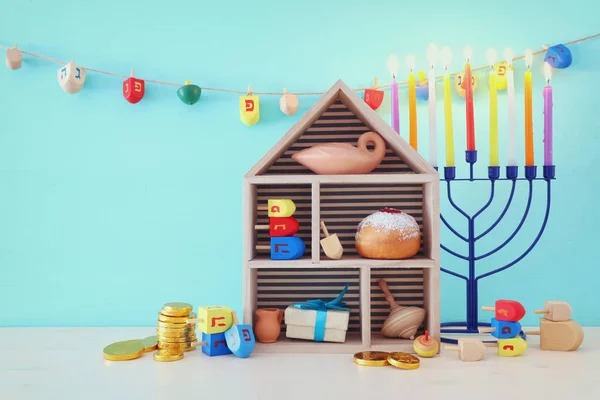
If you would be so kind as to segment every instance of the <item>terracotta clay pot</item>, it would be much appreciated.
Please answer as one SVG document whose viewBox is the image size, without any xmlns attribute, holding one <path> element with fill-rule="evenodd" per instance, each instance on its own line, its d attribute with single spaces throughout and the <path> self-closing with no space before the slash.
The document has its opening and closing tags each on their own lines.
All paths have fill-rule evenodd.
<svg viewBox="0 0 600 400">
<path fill-rule="evenodd" d="M 276 308 L 264 308 L 256 310 L 257 320 L 254 327 L 254 331 L 257 341 L 264 343 L 273 343 L 277 341 L 281 331 L 281 324 L 283 317 L 283 310 Z"/>
</svg>

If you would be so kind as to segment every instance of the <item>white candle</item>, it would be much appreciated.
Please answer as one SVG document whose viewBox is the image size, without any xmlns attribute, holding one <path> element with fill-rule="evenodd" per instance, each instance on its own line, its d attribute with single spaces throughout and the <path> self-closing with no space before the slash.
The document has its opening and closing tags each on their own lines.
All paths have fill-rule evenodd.
<svg viewBox="0 0 600 400">
<path fill-rule="evenodd" d="M 430 164 L 435 167 L 437 167 L 437 161 L 436 114 L 436 89 L 435 60 L 437 56 L 438 50 L 435 44 L 430 44 L 427 50 L 427 54 L 430 65 L 428 80 L 428 86 L 429 126 L 429 154 Z"/>
<path fill-rule="evenodd" d="M 514 76 L 514 72 L 512 68 L 512 63 L 514 56 L 511 49 L 505 49 L 504 54 L 507 64 L 507 70 L 506 74 L 507 78 L 507 91 L 508 113 L 508 166 L 516 166 L 516 122 L 515 99 Z"/>
</svg>

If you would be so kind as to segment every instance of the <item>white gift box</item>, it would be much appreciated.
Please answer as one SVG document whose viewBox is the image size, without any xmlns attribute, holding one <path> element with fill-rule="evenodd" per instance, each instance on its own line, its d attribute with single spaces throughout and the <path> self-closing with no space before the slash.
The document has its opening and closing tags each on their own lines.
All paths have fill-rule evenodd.
<svg viewBox="0 0 600 400">
<path fill-rule="evenodd" d="M 317 310 L 306 309 L 302 309 L 292 306 L 288 306 L 285 311 L 286 337 L 290 338 L 310 340 L 315 340 L 318 334 L 315 329 L 317 320 Z M 349 311 L 329 309 L 321 312 L 326 313 L 324 332 L 322 341 L 329 342 L 345 342 L 346 334 L 349 322 Z"/>
</svg>

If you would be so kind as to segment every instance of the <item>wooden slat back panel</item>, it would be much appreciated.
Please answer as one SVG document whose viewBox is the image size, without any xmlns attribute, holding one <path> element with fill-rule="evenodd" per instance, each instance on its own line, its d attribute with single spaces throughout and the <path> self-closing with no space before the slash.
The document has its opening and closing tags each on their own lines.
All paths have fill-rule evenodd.
<svg viewBox="0 0 600 400">
<path fill-rule="evenodd" d="M 306 249 L 303 258 L 311 258 L 311 220 L 312 216 L 311 205 L 311 184 L 296 184 L 294 185 L 257 185 L 257 206 L 267 205 L 268 199 L 291 199 L 296 205 L 296 211 L 293 216 L 298 220 L 300 226 L 298 232 L 295 236 L 300 237 L 304 242 Z M 268 230 L 259 230 L 257 233 L 256 245 L 270 245 L 270 238 Z M 256 225 L 269 225 L 269 219 L 267 211 L 257 211 Z M 256 255 L 265 256 L 269 256 L 269 252 L 259 251 Z"/>
<path fill-rule="evenodd" d="M 325 223 L 330 234 L 337 234 L 344 248 L 344 255 L 358 255 L 355 245 L 355 236 L 358 225 L 364 218 L 382 208 L 389 207 L 400 209 L 413 216 L 421 228 L 421 248 L 419 255 L 423 253 L 423 194 L 422 185 L 398 184 L 321 184 L 320 197 L 320 217 Z M 321 259 L 327 259 L 321 248 Z M 324 238 L 323 231 L 320 238 Z"/>
<path fill-rule="evenodd" d="M 345 287 L 346 283 L 350 283 L 349 288 L 343 300 L 350 311 L 350 318 L 348 332 L 360 333 L 359 276 L 360 272 L 358 268 L 339 269 L 308 268 L 306 269 L 258 269 L 257 276 L 257 308 L 278 308 L 284 310 L 291 304 L 305 302 L 310 299 L 320 299 L 327 301 L 334 299 Z M 282 320 L 282 331 L 285 331 L 285 324 Z"/>
<path fill-rule="evenodd" d="M 390 307 L 386 300 L 384 295 L 379 286 L 378 280 L 382 278 L 386 280 L 389 289 L 398 304 L 405 306 L 411 306 L 424 307 L 424 292 L 423 269 L 382 269 L 373 268 L 371 271 L 371 332 L 379 332 L 390 312 Z"/>
<path fill-rule="evenodd" d="M 266 172 L 266 174 L 314 174 L 310 170 L 292 160 L 292 154 L 317 144 L 335 142 L 348 143 L 356 145 L 360 136 L 371 129 L 340 101 L 336 100 L 320 118 L 298 138 L 295 143 L 286 150 L 278 160 L 273 163 Z M 402 173 L 408 174 L 413 172 L 398 155 L 388 146 L 385 157 L 379 167 L 371 173 L 379 174 Z M 372 150 L 372 145 L 367 146 Z"/>
</svg>

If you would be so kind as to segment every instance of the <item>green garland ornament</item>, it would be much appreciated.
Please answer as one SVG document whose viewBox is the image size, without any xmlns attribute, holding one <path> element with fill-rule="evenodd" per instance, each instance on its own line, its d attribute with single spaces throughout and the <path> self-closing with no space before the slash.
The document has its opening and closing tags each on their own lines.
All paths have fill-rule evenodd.
<svg viewBox="0 0 600 400">
<path fill-rule="evenodd" d="M 195 104 L 199 99 L 201 95 L 201 89 L 199 86 L 191 84 L 191 81 L 185 80 L 185 85 L 180 87 L 177 92 L 178 97 L 182 102 L 186 104 L 191 105 Z"/>
</svg>

